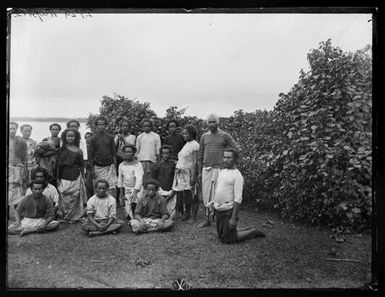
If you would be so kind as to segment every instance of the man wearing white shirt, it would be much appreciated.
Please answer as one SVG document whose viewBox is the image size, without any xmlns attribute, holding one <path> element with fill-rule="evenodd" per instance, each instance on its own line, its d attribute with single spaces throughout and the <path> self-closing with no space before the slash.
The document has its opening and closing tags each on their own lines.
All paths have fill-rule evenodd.
<svg viewBox="0 0 385 297">
<path fill-rule="evenodd" d="M 136 144 L 137 150 L 137 159 L 142 163 L 144 172 L 143 181 L 143 185 L 145 185 L 147 180 L 151 178 L 152 174 L 152 170 L 154 163 L 158 161 L 159 157 L 159 151 L 161 144 L 160 136 L 156 133 L 152 131 L 152 122 L 148 119 L 144 119 L 142 122 L 144 132 L 140 134 L 137 138 Z"/>
<path fill-rule="evenodd" d="M 243 183 L 244 181 L 243 176 L 237 168 L 238 155 L 237 151 L 231 148 L 224 149 L 223 159 L 224 163 L 224 169 L 220 170 L 218 176 L 214 199 L 210 204 L 213 206 L 216 212 L 216 221 L 218 236 L 222 243 L 233 243 L 256 237 L 265 237 L 265 234 L 255 228 L 249 228 L 242 230 L 237 230 L 237 225 L 239 218 L 239 211 L 242 200 Z"/>
</svg>

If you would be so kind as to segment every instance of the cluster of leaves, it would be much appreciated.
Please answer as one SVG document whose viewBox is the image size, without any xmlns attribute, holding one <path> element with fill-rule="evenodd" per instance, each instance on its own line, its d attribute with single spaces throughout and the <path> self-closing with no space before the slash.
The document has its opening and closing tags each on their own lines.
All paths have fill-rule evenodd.
<svg viewBox="0 0 385 297">
<path fill-rule="evenodd" d="M 371 186 L 372 159 L 371 128 L 371 76 L 372 78 L 370 47 L 355 53 L 346 53 L 339 49 L 331 46 L 330 40 L 321 43 L 319 48 L 311 51 L 308 55 L 310 69 L 307 73 L 301 71 L 299 81 L 288 94 L 282 94 L 270 116 L 271 127 L 267 126 L 262 132 L 267 138 L 263 148 L 271 150 L 261 156 L 257 150 L 246 151 L 254 157 L 259 155 L 258 163 L 254 160 L 253 166 L 262 166 L 254 171 L 261 176 L 254 176 L 256 191 L 262 201 L 271 205 L 284 217 L 303 220 L 316 224 L 320 223 L 347 228 L 368 228 L 370 224 L 372 195 Z M 257 130 L 261 123 L 255 123 L 251 130 L 257 139 L 263 139 Z M 246 136 L 242 142 L 250 142 L 251 138 Z"/>
<path fill-rule="evenodd" d="M 111 134 L 115 134 L 119 133 L 120 125 L 122 119 L 128 119 L 131 124 L 131 133 L 137 136 L 143 132 L 142 125 L 142 119 L 150 119 L 153 124 L 153 131 L 159 134 L 162 141 L 168 135 L 167 124 L 169 120 L 176 119 L 180 123 L 179 132 L 181 132 L 182 127 L 188 124 L 194 125 L 198 131 L 198 136 L 201 135 L 203 121 L 196 117 L 188 116 L 184 116 L 186 109 L 178 110 L 177 106 L 172 106 L 167 109 L 165 117 L 158 117 L 154 111 L 150 107 L 150 103 L 147 102 L 143 103 L 137 100 L 128 99 L 127 97 L 116 94 L 113 96 L 115 97 L 103 96 L 99 110 L 99 114 L 90 114 L 86 123 L 87 127 L 91 129 L 91 131 L 95 131 L 95 120 L 100 115 L 104 116 L 108 122 L 108 130 Z"/>
</svg>

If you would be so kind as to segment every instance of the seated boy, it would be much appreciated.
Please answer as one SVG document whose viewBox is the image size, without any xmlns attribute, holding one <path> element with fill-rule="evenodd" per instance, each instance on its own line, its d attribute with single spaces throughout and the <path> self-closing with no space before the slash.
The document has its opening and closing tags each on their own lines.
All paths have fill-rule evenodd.
<svg viewBox="0 0 385 297">
<path fill-rule="evenodd" d="M 163 145 L 160 149 L 161 161 L 157 162 L 154 166 L 152 174 L 152 177 L 159 182 L 159 193 L 167 203 L 167 210 L 171 220 L 175 217 L 176 199 L 176 195 L 172 188 L 175 171 L 176 161 L 170 159 L 172 147 L 168 145 Z"/>
<path fill-rule="evenodd" d="M 119 220 L 116 220 L 116 202 L 115 198 L 107 193 L 109 188 L 109 184 L 105 179 L 100 179 L 95 182 L 95 194 L 88 200 L 87 205 L 87 209 L 88 219 L 82 226 L 82 228 L 90 237 L 100 235 L 111 233 L 116 233 L 123 225 L 123 221 Z"/>
<path fill-rule="evenodd" d="M 59 198 L 59 193 L 57 189 L 51 184 L 48 183 L 48 179 L 49 177 L 48 173 L 45 168 L 41 167 L 37 167 L 31 171 L 31 176 L 32 180 L 40 181 L 43 182 L 43 190 L 42 194 L 46 196 L 51 199 L 52 203 L 54 204 L 55 212 L 55 217 L 58 208 Z M 32 194 L 31 188 L 27 188 L 26 195 Z"/>
<path fill-rule="evenodd" d="M 30 187 L 33 192 L 23 198 L 16 209 L 15 216 L 16 214 L 16 223 L 9 226 L 8 230 L 9 234 L 19 234 L 21 236 L 32 233 L 38 233 L 56 230 L 59 226 L 59 222 L 54 220 L 55 215 L 54 210 L 54 206 L 50 198 L 42 194 L 43 190 L 43 181 L 34 180 L 30 183 Z"/>
<path fill-rule="evenodd" d="M 157 181 L 153 179 L 149 179 L 146 183 L 146 193 L 144 197 L 138 202 L 134 215 L 134 219 L 130 221 L 131 226 L 133 232 L 138 233 L 161 231 L 166 231 L 172 228 L 174 224 L 172 220 L 168 219 L 169 215 L 168 216 L 167 210 L 166 203 L 161 196 L 157 193 L 159 186 Z"/>
</svg>

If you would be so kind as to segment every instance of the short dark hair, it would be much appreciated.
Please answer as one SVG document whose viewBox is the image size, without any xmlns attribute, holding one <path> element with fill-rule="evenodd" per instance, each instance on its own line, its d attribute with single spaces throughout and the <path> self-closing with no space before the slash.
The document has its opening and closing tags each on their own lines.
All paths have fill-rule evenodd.
<svg viewBox="0 0 385 297">
<path fill-rule="evenodd" d="M 131 121 L 127 118 L 123 118 L 120 122 L 119 126 L 121 127 L 124 122 L 128 123 L 128 126 L 131 127 L 132 126 Z"/>
<path fill-rule="evenodd" d="M 49 126 L 49 130 L 51 130 L 53 126 L 57 126 L 59 129 L 60 132 L 62 128 L 61 127 L 58 123 L 53 123 Z"/>
<path fill-rule="evenodd" d="M 34 184 L 41 184 L 43 189 L 44 189 L 44 182 L 40 181 L 33 179 L 35 180 L 32 180 L 29 184 L 29 188 L 32 190 Z"/>
<path fill-rule="evenodd" d="M 238 151 L 233 148 L 229 147 L 228 147 L 224 149 L 224 152 L 231 152 L 235 163 L 237 164 L 239 159 L 239 155 Z"/>
<path fill-rule="evenodd" d="M 172 147 L 169 145 L 165 144 L 161 146 L 159 150 L 160 154 L 162 154 L 162 151 L 165 149 L 169 149 L 171 154 L 172 150 L 173 151 Z"/>
<path fill-rule="evenodd" d="M 38 166 L 40 167 L 37 167 L 33 169 L 32 168 L 31 175 L 31 179 L 34 180 L 36 179 L 36 174 L 40 172 L 43 173 L 45 181 L 46 180 L 48 180 L 49 175 L 46 169 L 42 167 Z"/>
<path fill-rule="evenodd" d="M 20 125 L 16 122 L 15 121 L 11 121 L 9 124 L 9 126 L 14 125 L 16 125 L 16 130 L 19 126 Z"/>
<path fill-rule="evenodd" d="M 187 131 L 187 133 L 191 135 L 194 140 L 196 139 L 197 135 L 197 130 L 195 126 L 191 125 L 188 125 L 183 128 Z"/>
<path fill-rule="evenodd" d="M 74 119 L 71 120 L 66 123 L 67 128 L 69 128 L 71 123 L 76 123 L 80 128 L 80 122 Z"/>
<path fill-rule="evenodd" d="M 142 123 L 142 125 L 146 122 L 150 123 L 150 126 L 153 127 L 153 121 L 152 123 L 151 119 L 147 118 L 144 118 L 141 123 Z"/>
<path fill-rule="evenodd" d="M 159 188 L 159 184 L 157 180 L 150 178 L 152 179 L 148 179 L 145 184 L 145 189 L 146 189 L 149 187 L 147 186 L 151 184 L 156 186 L 156 190 L 157 189 Z"/>
<path fill-rule="evenodd" d="M 122 148 L 122 152 L 124 152 L 126 148 L 130 148 L 132 149 L 134 154 L 137 152 L 137 149 L 135 145 L 131 144 L 126 144 L 128 145 L 124 145 Z"/>
<path fill-rule="evenodd" d="M 177 127 L 179 127 L 179 123 L 176 119 L 172 119 L 168 121 L 166 125 L 167 129 L 168 128 L 170 123 L 175 123 Z"/>
<path fill-rule="evenodd" d="M 94 124 L 96 127 L 98 123 L 98 121 L 104 121 L 106 126 L 108 125 L 108 123 L 107 119 L 103 116 L 99 116 L 95 119 Z"/>
<path fill-rule="evenodd" d="M 93 136 L 95 134 L 92 132 L 86 132 L 85 134 L 85 138 L 88 134 L 89 135 Z"/>
<path fill-rule="evenodd" d="M 108 190 L 109 186 L 109 184 L 107 180 L 105 179 L 98 179 L 95 183 L 95 189 L 97 187 L 99 183 L 103 183 L 106 184 Z"/>
<path fill-rule="evenodd" d="M 20 126 L 20 131 L 22 132 L 25 127 L 30 127 L 32 131 L 32 126 L 29 124 L 24 124 Z"/>
</svg>

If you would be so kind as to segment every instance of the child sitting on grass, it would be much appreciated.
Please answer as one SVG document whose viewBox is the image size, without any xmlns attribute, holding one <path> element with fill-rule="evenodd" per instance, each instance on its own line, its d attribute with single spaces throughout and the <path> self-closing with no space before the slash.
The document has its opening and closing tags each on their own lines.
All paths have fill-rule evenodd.
<svg viewBox="0 0 385 297">
<path fill-rule="evenodd" d="M 116 220 L 116 201 L 114 197 L 106 193 L 109 188 L 109 184 L 105 179 L 100 179 L 95 182 L 95 194 L 88 200 L 87 204 L 87 208 L 88 220 L 82 226 L 82 228 L 90 237 L 100 235 L 111 233 L 115 234 L 123 225 L 123 221 L 119 220 Z"/>
<path fill-rule="evenodd" d="M 132 231 L 138 234 L 139 233 L 162 231 L 166 231 L 172 228 L 174 224 L 172 220 L 168 219 L 169 217 L 167 210 L 166 203 L 161 196 L 157 193 L 159 186 L 157 181 L 153 179 L 149 179 L 146 183 L 146 195 L 138 202 L 133 220 L 130 221 Z"/>
</svg>

